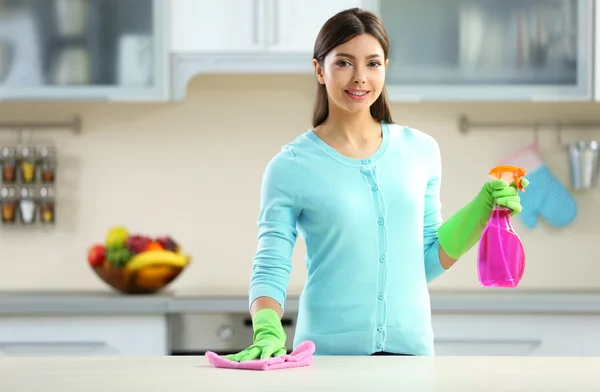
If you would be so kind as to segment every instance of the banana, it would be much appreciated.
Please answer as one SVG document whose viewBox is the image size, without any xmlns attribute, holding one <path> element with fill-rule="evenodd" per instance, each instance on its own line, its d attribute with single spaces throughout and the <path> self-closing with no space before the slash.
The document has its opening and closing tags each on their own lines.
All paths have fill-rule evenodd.
<svg viewBox="0 0 600 392">
<path fill-rule="evenodd" d="M 151 265 L 168 265 L 178 267 L 184 267 L 190 262 L 190 256 L 175 252 L 163 250 L 148 250 L 135 255 L 126 263 L 126 268 L 131 269 L 139 269 Z"/>
</svg>

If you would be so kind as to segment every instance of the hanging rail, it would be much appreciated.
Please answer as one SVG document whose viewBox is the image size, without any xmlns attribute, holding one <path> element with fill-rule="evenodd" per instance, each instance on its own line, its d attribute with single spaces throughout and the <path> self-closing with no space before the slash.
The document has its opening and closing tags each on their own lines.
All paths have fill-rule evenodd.
<svg viewBox="0 0 600 392">
<path fill-rule="evenodd" d="M 467 116 L 461 115 L 459 118 L 458 123 L 459 131 L 464 134 L 468 133 L 470 127 L 479 128 L 499 128 L 503 127 L 520 128 L 533 128 L 537 130 L 541 127 L 549 127 L 559 131 L 563 128 L 598 128 L 600 131 L 600 121 L 525 121 L 521 122 L 517 121 L 485 122 L 474 122 L 469 120 Z"/>
<path fill-rule="evenodd" d="M 0 122 L 0 129 L 5 130 L 19 131 L 30 130 L 57 129 L 61 129 L 73 131 L 76 135 L 77 134 L 81 133 L 82 123 L 81 118 L 76 116 L 72 121 L 66 122 L 40 122 L 36 123 L 22 122 L 8 122 L 4 123 Z"/>
</svg>

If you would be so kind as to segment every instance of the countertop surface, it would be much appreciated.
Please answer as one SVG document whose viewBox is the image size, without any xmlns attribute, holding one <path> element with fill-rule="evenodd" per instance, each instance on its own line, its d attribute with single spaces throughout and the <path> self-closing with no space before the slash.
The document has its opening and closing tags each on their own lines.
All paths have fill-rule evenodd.
<svg viewBox="0 0 600 392">
<path fill-rule="evenodd" d="M 125 295 L 109 290 L 88 291 L 0 291 L 0 316 L 26 314 L 159 314 L 196 312 L 248 312 L 247 296 L 221 293 L 210 293 L 183 291 L 168 291 L 151 295 Z M 571 291 L 487 289 L 453 291 L 430 290 L 432 312 L 522 312 L 600 313 L 600 291 Z M 298 296 L 289 295 L 286 304 L 286 312 L 293 313 L 298 310 Z"/>
<path fill-rule="evenodd" d="M 140 391 L 148 392 L 159 391 L 242 391 L 246 392 L 287 391 L 404 391 L 439 392 L 444 391 L 463 392 L 470 391 L 503 392 L 598 391 L 600 384 L 600 358 L 552 357 L 316 357 L 311 366 L 301 368 L 265 371 L 234 370 L 213 368 L 204 357 L 153 357 L 133 358 L 115 357 L 57 358 L 0 358 L 0 376 L 3 390 L 14 392 L 98 391 L 125 392 Z"/>
</svg>

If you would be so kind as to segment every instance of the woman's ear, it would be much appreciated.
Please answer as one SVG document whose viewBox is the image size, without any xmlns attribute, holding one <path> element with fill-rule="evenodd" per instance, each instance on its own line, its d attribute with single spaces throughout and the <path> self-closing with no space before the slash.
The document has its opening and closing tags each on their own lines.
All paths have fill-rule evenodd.
<svg viewBox="0 0 600 392">
<path fill-rule="evenodd" d="M 385 60 L 385 66 L 386 70 L 387 70 L 389 63 L 389 58 Z"/>
<path fill-rule="evenodd" d="M 324 80 L 322 67 L 320 65 L 317 59 L 313 59 L 313 65 L 315 69 L 316 78 L 320 84 L 324 84 L 325 83 Z"/>
</svg>

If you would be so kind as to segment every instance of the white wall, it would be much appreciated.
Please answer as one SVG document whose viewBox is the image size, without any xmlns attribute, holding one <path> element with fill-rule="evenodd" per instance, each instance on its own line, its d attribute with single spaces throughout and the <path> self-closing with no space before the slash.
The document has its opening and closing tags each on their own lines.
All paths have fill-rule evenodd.
<svg viewBox="0 0 600 392">
<path fill-rule="evenodd" d="M 279 147 L 308 129 L 314 86 L 311 76 L 221 76 L 196 78 L 189 87 L 189 94 L 185 102 L 174 104 L 22 103 L 0 103 L 1 120 L 65 120 L 78 113 L 84 120 L 83 135 L 58 131 L 36 132 L 34 141 L 52 140 L 59 149 L 60 165 L 58 176 L 58 223 L 55 228 L 0 227 L 0 289 L 102 289 L 106 287 L 86 266 L 86 249 L 93 241 L 101 241 L 109 227 L 122 223 L 134 231 L 155 235 L 169 232 L 194 256 L 193 265 L 169 288 L 209 293 L 246 294 L 256 242 L 256 220 L 262 169 Z M 441 145 L 444 166 L 443 209 L 446 218 L 472 198 L 486 179 L 487 170 L 533 138 L 532 131 L 498 130 L 477 130 L 467 136 L 458 133 L 456 120 L 461 112 L 477 119 L 494 120 L 509 119 L 600 118 L 599 106 L 588 104 L 403 104 L 393 106 L 394 121 L 420 129 L 435 136 Z M 525 243 L 528 259 L 522 288 L 577 289 L 599 289 L 600 264 L 595 250 L 600 239 L 600 212 L 597 207 L 599 192 L 577 195 L 580 213 L 576 222 L 566 229 L 558 230 L 543 225 L 534 231 L 525 229 L 517 218 L 514 222 Z M 477 288 L 476 253 L 475 248 L 450 272 L 433 284 L 432 288 L 456 289 Z M 545 159 L 562 181 L 568 182 L 567 157 L 557 144 L 554 131 L 542 130 Z M 294 269 L 290 287 L 290 294 L 300 293 L 304 279 L 303 244 L 299 243 L 294 255 Z M 16 139 L 14 133 L 2 132 L 0 141 Z M 592 131 L 587 137 L 600 137 Z"/>
</svg>

